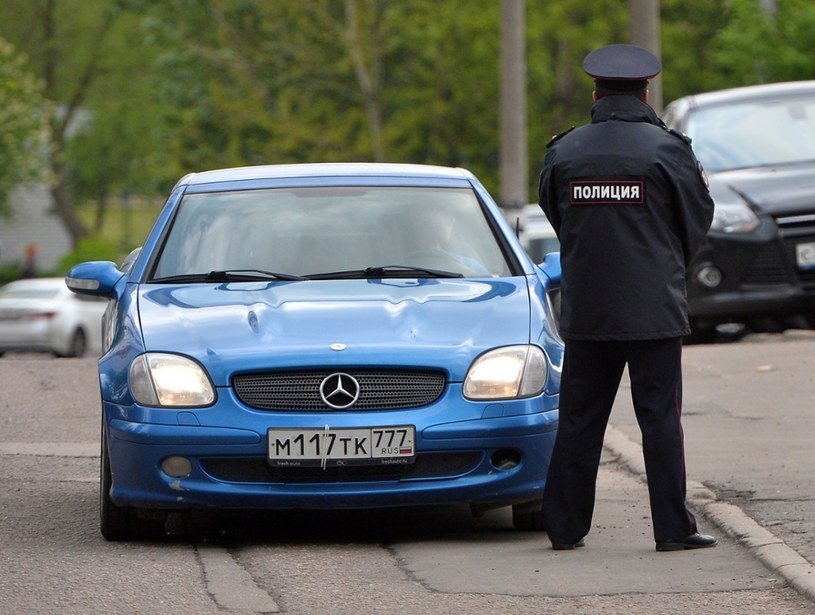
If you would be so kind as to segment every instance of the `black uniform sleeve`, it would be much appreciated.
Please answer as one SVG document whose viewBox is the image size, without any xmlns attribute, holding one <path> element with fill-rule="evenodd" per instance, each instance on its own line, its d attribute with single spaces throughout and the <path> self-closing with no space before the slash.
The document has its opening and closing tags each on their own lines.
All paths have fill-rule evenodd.
<svg viewBox="0 0 815 615">
<path fill-rule="evenodd" d="M 671 145 L 671 150 L 668 154 L 665 171 L 672 181 L 676 204 L 680 235 L 683 244 L 685 265 L 688 266 L 698 251 L 710 227 L 713 216 L 714 204 L 709 192 L 707 182 L 701 165 L 697 160 L 688 142 L 677 138 Z"/>
<path fill-rule="evenodd" d="M 560 238 L 561 219 L 559 207 L 558 196 L 553 179 L 553 175 L 555 164 L 555 155 L 553 150 L 549 149 L 546 155 L 544 165 L 539 178 L 539 205 L 551 224 L 557 236 Z"/>
</svg>

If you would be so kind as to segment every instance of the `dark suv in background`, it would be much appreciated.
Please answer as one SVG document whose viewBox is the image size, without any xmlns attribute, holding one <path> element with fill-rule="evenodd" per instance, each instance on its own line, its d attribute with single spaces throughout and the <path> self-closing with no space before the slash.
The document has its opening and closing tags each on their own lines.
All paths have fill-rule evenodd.
<svg viewBox="0 0 815 615">
<path fill-rule="evenodd" d="M 688 294 L 694 341 L 709 341 L 724 324 L 741 322 L 752 331 L 767 332 L 815 326 L 815 80 L 744 87 L 684 97 L 670 104 L 662 116 L 669 126 L 692 137 L 694 150 L 705 169 L 716 206 L 714 220 L 703 248 L 689 270 Z"/>
</svg>

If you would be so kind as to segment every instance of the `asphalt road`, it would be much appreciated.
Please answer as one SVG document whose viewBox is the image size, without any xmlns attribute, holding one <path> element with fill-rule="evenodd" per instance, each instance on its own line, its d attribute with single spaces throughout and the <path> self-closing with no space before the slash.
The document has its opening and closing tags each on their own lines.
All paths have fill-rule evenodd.
<svg viewBox="0 0 815 615">
<path fill-rule="evenodd" d="M 746 343 L 687 347 L 684 352 L 684 420 L 688 473 L 715 491 L 719 498 L 735 504 L 815 564 L 815 454 L 815 331 L 794 331 L 781 336 L 763 335 L 750 337 Z M 613 423 L 633 440 L 639 441 L 628 394 L 621 390 L 612 417 Z"/>
<path fill-rule="evenodd" d="M 815 612 L 814 599 L 791 580 L 790 570 L 802 571 L 815 556 L 815 500 L 811 483 L 815 459 L 809 452 L 815 429 L 811 406 L 815 390 L 815 333 L 795 332 L 781 336 L 758 336 L 739 343 L 686 347 L 685 424 L 692 502 L 700 511 L 701 530 L 721 536 L 719 548 L 695 552 L 655 553 L 646 496 L 637 464 L 638 436 L 625 387 L 618 396 L 600 476 L 594 528 L 583 550 L 552 552 L 545 534 L 513 532 L 508 510 L 498 510 L 474 520 L 465 507 L 331 513 L 211 514 L 173 519 L 167 540 L 138 544 L 107 544 L 98 533 L 98 393 L 94 360 L 11 356 L 0 360 L 0 613 L 282 613 L 305 614 L 411 613 L 750 614 L 783 615 Z M 801 557 L 805 565 L 790 566 L 791 554 Z"/>
</svg>

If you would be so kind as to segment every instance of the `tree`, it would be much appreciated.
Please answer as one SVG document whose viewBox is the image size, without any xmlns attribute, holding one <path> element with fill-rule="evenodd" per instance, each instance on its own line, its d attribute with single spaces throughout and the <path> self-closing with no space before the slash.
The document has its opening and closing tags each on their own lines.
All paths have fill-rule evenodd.
<svg viewBox="0 0 815 615">
<path fill-rule="evenodd" d="M 309 2 L 264 2 L 260 1 L 191 3 L 184 0 L 150 2 L 150 35 L 165 52 L 160 60 L 165 80 L 156 89 L 169 104 L 163 123 L 167 143 L 187 170 L 257 162 L 298 162 L 344 160 L 381 160 L 434 163 L 467 166 L 495 185 L 497 161 L 498 11 L 493 0 L 466 0 L 393 2 L 388 0 L 313 0 Z"/>
<path fill-rule="evenodd" d="M 594 82 L 582 71 L 582 59 L 595 48 L 607 44 L 629 41 L 628 11 L 621 10 L 621 0 L 597 0 L 591 3 L 577 2 L 548 2 L 544 0 L 527 0 L 529 110 L 530 176 L 536 184 L 542 167 L 547 144 L 552 136 L 588 120 L 592 104 L 591 94 Z M 534 195 L 538 191 L 536 185 L 531 187 Z"/>
<path fill-rule="evenodd" d="M 30 72 L 40 77 L 46 98 L 58 107 L 52 118 L 55 147 L 50 158 L 56 206 L 75 238 L 87 232 L 74 214 L 77 201 L 96 203 L 98 225 L 110 201 L 123 194 L 165 193 L 182 174 L 201 169 L 263 163 L 381 160 L 463 166 L 475 172 L 494 195 L 499 188 L 500 4 L 497 0 L 101 0 L 5 0 L 0 5 L 0 33 L 28 56 Z M 808 0 L 660 0 L 664 96 L 666 103 L 684 94 L 760 81 L 811 78 L 814 70 L 808 43 L 815 25 L 815 6 Z M 589 118 L 592 82 L 581 69 L 582 58 L 594 48 L 608 43 L 630 42 L 628 13 L 622 0 L 525 0 L 528 104 L 529 177 L 534 185 L 550 137 Z"/>
<path fill-rule="evenodd" d="M 713 42 L 727 23 L 729 16 L 729 8 L 733 3 L 729 0 L 661 0 L 661 45 L 663 69 L 663 97 L 666 104 L 682 96 L 717 88 L 719 70 L 713 52 Z"/>
<path fill-rule="evenodd" d="M 811 51 L 812 32 L 815 28 L 815 5 L 809 0 L 778 0 L 770 4 L 764 0 L 756 0 L 752 2 L 734 2 L 730 7 L 727 22 L 711 43 L 712 57 L 717 69 L 715 81 L 718 87 L 815 78 L 815 63 Z"/>
<path fill-rule="evenodd" d="M 41 86 L 25 67 L 25 59 L 17 53 L 10 43 L 0 39 L 0 215 L 9 215 L 8 196 L 13 187 L 41 178 L 42 159 L 47 143 L 47 104 L 41 93 Z"/>
<path fill-rule="evenodd" d="M 55 211 L 63 221 L 74 242 L 87 235 L 89 231 L 78 216 L 72 194 L 71 177 L 74 167 L 68 155 L 69 142 L 72 134 L 93 118 L 96 110 L 85 105 L 111 67 L 111 59 L 123 57 L 109 54 L 109 40 L 116 40 L 114 29 L 117 18 L 122 14 L 118 4 L 105 0 L 84 1 L 80 0 L 7 0 L 3 4 L 0 15 L 4 35 L 12 39 L 19 48 L 24 49 L 29 59 L 29 67 L 43 83 L 43 95 L 50 103 L 50 144 L 46 153 L 50 178 L 49 184 Z"/>
<path fill-rule="evenodd" d="M 85 119 L 71 132 L 65 146 L 65 157 L 68 164 L 67 179 L 75 206 L 94 204 L 96 214 L 91 231 L 98 232 L 102 227 L 106 213 L 112 206 L 126 200 L 129 195 L 148 197 L 157 194 L 164 195 L 178 178 L 165 170 L 168 163 L 161 140 L 159 119 L 163 113 L 163 101 L 153 93 L 156 58 L 160 51 L 145 38 L 138 7 L 123 4 L 104 46 L 104 62 L 100 64 L 92 85 L 88 89 L 83 106 Z"/>
</svg>

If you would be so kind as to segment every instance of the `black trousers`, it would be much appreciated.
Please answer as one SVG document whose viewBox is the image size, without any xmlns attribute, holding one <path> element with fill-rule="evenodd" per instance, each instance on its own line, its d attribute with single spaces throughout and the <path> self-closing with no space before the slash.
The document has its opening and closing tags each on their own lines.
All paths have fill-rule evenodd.
<svg viewBox="0 0 815 615">
<path fill-rule="evenodd" d="M 548 535 L 553 544 L 572 544 L 583 538 L 590 531 L 595 502 L 596 481 L 605 432 L 614 401 L 626 364 L 629 372 L 633 405 L 641 431 L 655 541 L 662 541 L 684 537 L 697 531 L 695 518 L 686 506 L 686 482 L 683 433 L 681 425 L 682 381 L 681 358 L 682 345 L 681 337 L 657 340 L 635 341 L 596 341 L 566 340 L 561 386 L 558 431 L 543 496 L 543 513 Z"/>
</svg>

